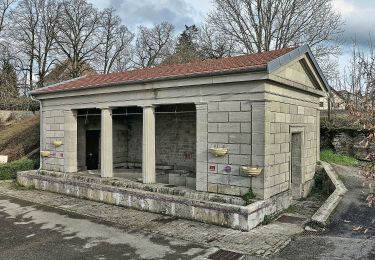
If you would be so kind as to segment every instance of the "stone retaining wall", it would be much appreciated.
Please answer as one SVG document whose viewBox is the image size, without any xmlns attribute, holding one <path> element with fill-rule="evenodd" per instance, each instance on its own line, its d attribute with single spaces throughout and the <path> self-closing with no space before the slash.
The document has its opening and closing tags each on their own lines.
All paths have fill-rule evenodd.
<svg viewBox="0 0 375 260">
<path fill-rule="evenodd" d="M 365 159 L 368 154 L 375 151 L 375 144 L 371 144 L 367 147 L 359 143 L 366 138 L 367 132 L 358 130 L 347 130 L 333 129 L 335 130 L 322 129 L 321 134 L 321 149 L 333 149 L 336 153 L 350 156 L 354 157 L 358 159 Z"/>
<path fill-rule="evenodd" d="M 15 111 L 9 110 L 0 110 L 0 122 L 6 122 L 10 120 L 18 120 L 25 119 L 31 117 L 35 115 L 35 113 L 31 111 L 25 111 L 13 110 Z"/>
</svg>

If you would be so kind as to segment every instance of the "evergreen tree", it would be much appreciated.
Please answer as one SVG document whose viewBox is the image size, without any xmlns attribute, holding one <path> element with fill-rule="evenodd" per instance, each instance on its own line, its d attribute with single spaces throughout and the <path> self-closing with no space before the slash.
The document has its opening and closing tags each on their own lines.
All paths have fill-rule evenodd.
<svg viewBox="0 0 375 260">
<path fill-rule="evenodd" d="M 0 101 L 3 105 L 7 105 L 10 101 L 10 99 L 15 98 L 19 96 L 17 85 L 17 75 L 14 66 L 9 62 L 11 61 L 7 58 L 3 58 L 1 62 L 0 81 Z"/>
<path fill-rule="evenodd" d="M 165 59 L 164 64 L 176 64 L 185 63 L 203 60 L 202 56 L 199 50 L 199 45 L 198 47 L 197 40 L 199 31 L 197 27 L 194 25 L 189 26 L 185 25 L 185 29 L 180 35 L 176 44 L 175 51 L 172 55 Z"/>
</svg>

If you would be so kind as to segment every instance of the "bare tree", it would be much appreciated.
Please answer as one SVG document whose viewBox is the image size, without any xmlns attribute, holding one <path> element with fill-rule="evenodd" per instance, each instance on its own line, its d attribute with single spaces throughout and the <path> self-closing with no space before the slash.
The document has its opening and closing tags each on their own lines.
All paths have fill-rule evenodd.
<svg viewBox="0 0 375 260">
<path fill-rule="evenodd" d="M 104 9 L 102 17 L 102 44 L 100 47 L 98 60 L 100 60 L 100 71 L 104 73 L 117 72 L 125 70 L 130 61 L 129 52 L 134 35 L 129 31 L 127 27 L 121 24 L 121 19 L 114 13 L 115 9 Z"/>
<path fill-rule="evenodd" d="M 375 47 L 372 42 L 370 34 L 369 45 L 360 47 L 354 42 L 352 49 L 352 56 L 345 77 L 346 90 L 349 92 L 348 104 L 348 108 L 351 115 L 351 119 L 357 124 L 365 135 L 365 137 L 360 143 L 368 152 L 368 156 L 364 159 L 368 162 L 360 168 L 360 173 L 364 179 L 363 187 L 363 192 L 366 202 L 369 207 L 375 206 L 375 194 L 373 188 L 375 184 Z M 369 221 L 370 225 L 353 225 L 353 230 L 366 233 L 371 229 L 375 229 L 375 219 L 372 215 L 373 219 Z"/>
<path fill-rule="evenodd" d="M 28 87 L 23 91 L 27 92 L 31 90 L 35 87 L 42 87 L 44 84 L 44 79 L 54 61 L 51 56 L 51 53 L 55 44 L 56 37 L 57 23 L 59 12 L 59 3 L 55 0 L 23 0 L 19 1 L 16 9 L 12 10 L 11 14 L 12 24 L 9 29 L 10 33 L 9 34 L 15 43 L 16 57 L 19 70 L 27 72 L 28 84 L 23 84 L 24 87 Z M 34 81 L 38 81 L 37 85 L 33 85 Z M 37 75 L 38 79 L 34 80 Z"/>
<path fill-rule="evenodd" d="M 0 33 L 3 32 L 4 28 L 6 24 L 6 17 L 11 7 L 16 1 L 17 0 L 0 0 Z"/>
<path fill-rule="evenodd" d="M 202 55 L 206 58 L 211 59 L 215 59 L 225 57 L 232 56 L 239 52 L 239 47 L 234 38 L 229 35 L 223 34 L 216 30 L 216 29 L 207 23 L 200 28 L 199 33 L 199 47 Z"/>
<path fill-rule="evenodd" d="M 64 61 L 68 62 L 71 77 L 74 78 L 81 76 L 88 68 L 88 63 L 93 59 L 99 45 L 102 44 L 101 39 L 98 35 L 101 25 L 101 16 L 100 12 L 85 0 L 77 0 L 73 1 L 65 0 L 62 4 L 61 11 L 59 18 L 57 38 L 57 43 L 61 52 L 66 59 Z"/>
<path fill-rule="evenodd" d="M 136 41 L 134 57 L 134 62 L 136 66 L 144 68 L 159 65 L 167 57 L 173 53 L 173 49 L 175 40 L 174 31 L 174 26 L 167 22 L 163 22 L 159 24 L 156 24 L 153 28 L 149 28 L 141 26 L 138 29 L 137 37 Z"/>
<path fill-rule="evenodd" d="M 331 43 L 336 41 L 341 32 L 341 16 L 332 9 L 332 0 L 214 0 L 214 10 L 209 15 L 208 22 L 222 34 L 233 37 L 237 42 L 241 44 L 243 52 L 250 53 L 265 51 L 298 45 L 307 44 L 311 46 L 318 57 L 324 56 L 328 54 L 337 53 L 338 49 L 337 45 Z"/>
<path fill-rule="evenodd" d="M 37 63 L 38 79 L 38 87 L 44 87 L 44 80 L 46 76 L 50 70 L 51 66 L 56 63 L 57 59 L 52 57 L 52 54 L 56 54 L 56 38 L 57 34 L 59 13 L 60 9 L 60 3 L 56 0 L 39 0 L 40 2 L 39 9 L 40 7 L 40 15 L 39 24 L 37 28 L 37 40 L 35 50 L 35 58 Z"/>
<path fill-rule="evenodd" d="M 352 47 L 351 56 L 350 60 L 344 70 L 344 78 L 345 88 L 347 92 L 346 102 L 356 106 L 360 105 L 359 102 L 359 96 L 363 91 L 365 87 L 364 82 L 364 71 L 363 65 L 365 65 L 361 61 L 364 57 L 363 51 L 360 50 L 356 42 L 354 42 Z"/>
<path fill-rule="evenodd" d="M 18 2 L 17 8 L 11 11 L 11 18 L 12 26 L 10 30 L 10 36 L 15 43 L 17 57 L 22 60 L 20 69 L 27 72 L 29 85 L 29 89 L 32 89 L 32 86 L 34 74 L 35 51 L 37 42 L 37 33 L 40 16 L 40 10 L 39 1 L 35 0 L 22 0 Z"/>
</svg>

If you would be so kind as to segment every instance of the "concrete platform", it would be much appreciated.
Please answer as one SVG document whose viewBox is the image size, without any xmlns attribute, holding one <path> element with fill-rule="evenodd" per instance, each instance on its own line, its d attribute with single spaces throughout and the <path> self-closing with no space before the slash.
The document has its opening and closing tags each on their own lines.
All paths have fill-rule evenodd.
<svg viewBox="0 0 375 260">
<path fill-rule="evenodd" d="M 265 200 L 255 201 L 249 205 L 245 205 L 243 200 L 238 197 L 207 193 L 195 191 L 180 187 L 169 187 L 165 184 L 144 184 L 129 180 L 117 178 L 101 178 L 95 175 L 81 174 L 68 174 L 57 172 L 51 172 L 43 171 L 39 173 L 37 171 L 19 172 L 16 179 L 20 185 L 27 187 L 33 186 L 39 190 L 44 190 L 111 204 L 182 218 L 189 219 L 211 224 L 219 225 L 236 229 L 247 231 L 261 223 L 266 215 L 270 215 L 280 211 L 286 208 L 290 205 L 291 197 L 288 192 L 283 193 L 276 197 Z"/>
<path fill-rule="evenodd" d="M 158 170 L 157 168 L 156 177 L 156 182 L 161 183 L 177 186 L 185 187 L 189 189 L 195 190 L 196 182 L 195 174 L 180 170 L 171 170 L 169 169 L 166 171 L 162 169 Z M 142 169 L 136 168 L 114 168 L 113 173 L 115 178 L 119 178 L 126 179 L 132 181 L 138 182 L 142 182 Z M 78 174 L 84 175 L 95 176 L 100 177 L 100 170 L 88 170 L 86 171 L 78 172 Z"/>
</svg>

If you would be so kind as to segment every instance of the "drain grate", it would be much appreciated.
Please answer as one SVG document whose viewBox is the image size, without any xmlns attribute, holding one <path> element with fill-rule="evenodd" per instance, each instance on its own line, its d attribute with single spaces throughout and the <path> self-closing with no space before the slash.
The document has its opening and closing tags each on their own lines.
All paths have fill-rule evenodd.
<svg viewBox="0 0 375 260">
<path fill-rule="evenodd" d="M 151 221 L 163 224 L 167 224 L 173 221 L 177 220 L 178 219 L 174 217 L 164 217 L 160 218 L 154 219 Z"/>
<path fill-rule="evenodd" d="M 294 216 L 284 215 L 277 219 L 278 222 L 285 223 L 296 224 L 303 223 L 306 219 L 307 218 L 296 217 Z"/>
<path fill-rule="evenodd" d="M 220 250 L 217 251 L 209 256 L 208 259 L 215 260 L 238 260 L 244 255 L 242 254 L 230 251 L 228 251 L 220 249 Z"/>
</svg>

